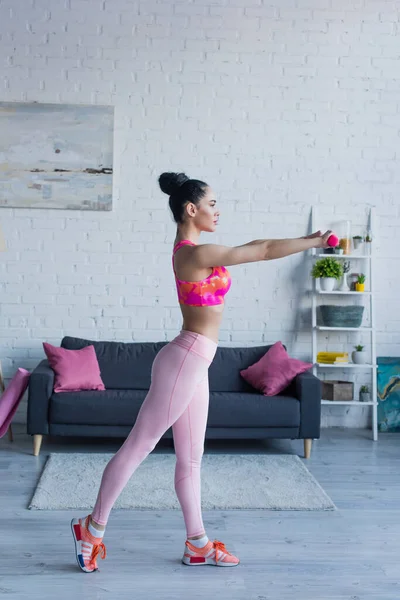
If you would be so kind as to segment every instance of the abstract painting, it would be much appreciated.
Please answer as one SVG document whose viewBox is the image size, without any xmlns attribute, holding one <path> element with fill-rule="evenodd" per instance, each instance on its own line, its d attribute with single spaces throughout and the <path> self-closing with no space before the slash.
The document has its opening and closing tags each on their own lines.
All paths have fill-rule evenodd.
<svg viewBox="0 0 400 600">
<path fill-rule="evenodd" d="M 0 102 L 0 207 L 46 208 L 107 211 L 112 210 L 114 106 L 97 106 L 27 103 L 10 103 Z"/>
<path fill-rule="evenodd" d="M 377 357 L 377 382 L 378 404 L 378 429 L 382 432 L 400 432 L 400 358 L 392 357 Z"/>
</svg>

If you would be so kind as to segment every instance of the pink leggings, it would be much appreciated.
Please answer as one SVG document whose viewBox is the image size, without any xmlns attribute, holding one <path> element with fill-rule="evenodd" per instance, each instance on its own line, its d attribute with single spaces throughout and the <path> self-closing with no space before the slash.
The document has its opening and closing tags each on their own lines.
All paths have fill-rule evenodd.
<svg viewBox="0 0 400 600">
<path fill-rule="evenodd" d="M 102 525 L 106 524 L 113 505 L 134 472 L 153 449 L 166 431 L 172 426 L 176 457 L 175 480 L 175 488 L 183 513 L 187 533 L 187 537 L 201 535 L 204 531 L 201 509 L 201 486 L 200 469 L 203 453 L 209 401 L 208 369 L 216 353 L 217 345 L 213 340 L 195 332 L 182 330 L 179 335 L 161 349 L 154 359 L 151 372 L 151 385 L 138 414 L 135 424 L 124 443 L 105 468 L 92 516 L 93 520 Z"/>
</svg>

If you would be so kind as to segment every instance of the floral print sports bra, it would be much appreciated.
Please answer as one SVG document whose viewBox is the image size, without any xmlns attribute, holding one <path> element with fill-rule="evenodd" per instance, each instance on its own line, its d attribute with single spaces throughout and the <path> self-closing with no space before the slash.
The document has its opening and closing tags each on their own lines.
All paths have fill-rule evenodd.
<svg viewBox="0 0 400 600">
<path fill-rule="evenodd" d="M 189 240 L 182 240 L 176 244 L 173 250 L 172 264 L 175 276 L 176 284 L 178 295 L 179 303 L 194 306 L 210 306 L 224 304 L 224 297 L 231 287 L 231 278 L 227 269 L 223 266 L 214 267 L 211 275 L 204 279 L 196 282 L 191 282 L 180 280 L 176 277 L 174 266 L 174 255 L 178 249 L 184 245 L 197 245 Z"/>
</svg>

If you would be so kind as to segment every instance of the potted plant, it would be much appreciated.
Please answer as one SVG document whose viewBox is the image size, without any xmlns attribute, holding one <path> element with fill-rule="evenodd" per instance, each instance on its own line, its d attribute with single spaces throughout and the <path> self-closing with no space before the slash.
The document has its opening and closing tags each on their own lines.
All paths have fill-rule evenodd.
<svg viewBox="0 0 400 600">
<path fill-rule="evenodd" d="M 334 248 L 334 253 L 338 255 L 343 255 L 344 251 L 342 247 L 339 246 L 341 245 L 339 245 Z"/>
<path fill-rule="evenodd" d="M 341 284 L 339 290 L 339 291 L 346 292 L 350 290 L 347 279 L 347 274 L 350 270 L 350 261 L 344 261 L 343 264 L 343 274 Z"/>
<path fill-rule="evenodd" d="M 370 402 L 371 400 L 371 395 L 369 391 L 369 387 L 366 385 L 362 385 L 360 388 L 360 402 Z"/>
<path fill-rule="evenodd" d="M 343 274 L 343 267 L 340 261 L 332 257 L 328 257 L 317 260 L 313 266 L 311 274 L 314 279 L 320 278 L 321 288 L 324 291 L 333 291 L 335 285 L 335 281 L 341 278 Z"/>
<path fill-rule="evenodd" d="M 355 285 L 357 293 L 358 292 L 364 292 L 365 290 L 365 279 L 366 279 L 365 275 L 361 273 L 361 274 L 358 275 L 357 281 Z"/>
<path fill-rule="evenodd" d="M 358 235 L 357 236 L 353 236 L 353 245 L 355 250 L 357 250 L 363 241 L 363 237 Z"/>
<path fill-rule="evenodd" d="M 362 345 L 356 345 L 355 347 L 355 351 L 352 352 L 352 359 L 354 364 L 365 364 L 367 361 L 367 353 L 368 352 L 364 351 L 364 346 Z"/>
</svg>

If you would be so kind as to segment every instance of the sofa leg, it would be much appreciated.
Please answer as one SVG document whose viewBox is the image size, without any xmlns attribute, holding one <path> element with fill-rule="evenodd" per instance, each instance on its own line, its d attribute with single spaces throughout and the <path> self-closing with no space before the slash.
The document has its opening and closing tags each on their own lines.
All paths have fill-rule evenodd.
<svg viewBox="0 0 400 600">
<path fill-rule="evenodd" d="M 311 454 L 312 443 L 312 439 L 304 439 L 304 457 L 305 459 L 309 459 Z"/>
<path fill-rule="evenodd" d="M 40 451 L 41 446 L 43 437 L 42 435 L 36 434 L 38 435 L 34 435 L 33 444 L 33 452 L 34 456 L 38 456 Z"/>
</svg>

